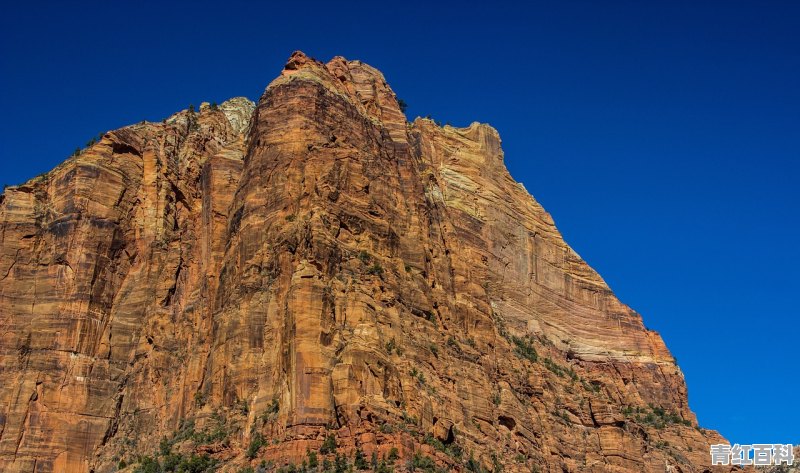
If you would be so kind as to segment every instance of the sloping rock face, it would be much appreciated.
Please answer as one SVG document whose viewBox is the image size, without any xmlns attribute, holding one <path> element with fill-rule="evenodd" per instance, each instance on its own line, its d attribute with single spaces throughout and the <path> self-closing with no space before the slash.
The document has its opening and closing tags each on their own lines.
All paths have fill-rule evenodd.
<svg viewBox="0 0 800 473">
<path fill-rule="evenodd" d="M 640 316 L 619 301 L 596 273 L 564 242 L 549 215 L 505 170 L 498 132 L 482 123 L 459 129 L 421 118 L 409 124 L 381 73 L 368 65 L 337 57 L 325 65 L 296 52 L 256 105 L 243 98 L 179 113 L 160 123 L 141 123 L 105 134 L 100 141 L 43 176 L 4 191 L 0 207 L 0 470 L 11 472 L 107 472 L 140 468 L 151 458 L 164 464 L 169 456 L 216 461 L 223 471 L 309 463 L 375 457 L 364 468 L 476 471 L 702 471 L 709 468 L 709 444 L 724 442 L 717 433 L 699 428 L 688 406 L 684 378 L 658 334 L 644 328 Z"/>
</svg>

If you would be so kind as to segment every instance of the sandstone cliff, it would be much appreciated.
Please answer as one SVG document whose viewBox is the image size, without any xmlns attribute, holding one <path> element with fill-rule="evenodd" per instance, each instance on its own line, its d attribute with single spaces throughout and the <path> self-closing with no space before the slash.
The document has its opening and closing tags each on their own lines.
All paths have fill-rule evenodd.
<svg viewBox="0 0 800 473">
<path fill-rule="evenodd" d="M 600 277 L 563 241 L 549 214 L 507 173 L 497 131 L 482 123 L 456 129 L 421 118 L 409 124 L 381 73 L 366 64 L 337 57 L 325 65 L 296 52 L 256 105 L 243 98 L 178 113 L 161 123 L 142 123 L 106 133 L 101 140 L 44 175 L 6 190 L 0 201 L 0 468 L 9 472 L 109 472 L 177 458 L 217 464 L 224 471 L 308 463 L 345 462 L 372 469 L 552 471 L 702 471 L 709 467 L 708 444 L 723 441 L 716 433 L 698 428 L 688 405 L 684 378 L 659 335 L 645 328 L 639 315 L 619 301 Z"/>
</svg>

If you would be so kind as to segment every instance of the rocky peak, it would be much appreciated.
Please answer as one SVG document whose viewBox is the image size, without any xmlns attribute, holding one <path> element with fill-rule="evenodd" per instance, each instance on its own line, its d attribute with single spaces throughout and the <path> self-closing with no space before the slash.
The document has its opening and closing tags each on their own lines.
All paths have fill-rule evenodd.
<svg viewBox="0 0 800 473">
<path fill-rule="evenodd" d="M 290 57 L 280 76 L 269 85 L 267 90 L 294 81 L 306 81 L 315 83 L 342 97 L 357 109 L 359 113 L 370 119 L 381 123 L 391 134 L 395 141 L 405 141 L 406 117 L 400 110 L 397 98 L 380 71 L 359 61 L 350 61 L 338 55 L 326 64 L 309 57 L 297 50 Z"/>
<path fill-rule="evenodd" d="M 313 59 L 309 58 L 306 54 L 301 51 L 296 51 L 291 54 L 284 67 L 282 74 L 289 74 L 306 66 L 310 64 L 316 64 L 321 66 L 321 63 Z"/>
<path fill-rule="evenodd" d="M 136 461 L 217 461 L 225 471 L 311 461 L 359 461 L 374 456 L 380 468 L 469 471 L 601 471 L 624 472 L 703 471 L 708 466 L 708 445 L 722 440 L 717 433 L 699 428 L 688 404 L 684 378 L 657 332 L 645 330 L 641 316 L 619 301 L 602 279 L 564 241 L 547 212 L 507 173 L 498 132 L 484 123 L 456 129 L 419 118 L 409 125 L 382 73 L 368 65 L 338 57 L 325 64 L 296 51 L 256 105 L 244 98 L 176 113 L 162 123 L 142 123 L 114 131 L 43 176 L 7 192 L 0 201 L 0 439 L 0 470 L 12 472 L 132 472 Z"/>
<path fill-rule="evenodd" d="M 256 104 L 244 97 L 235 97 L 223 102 L 219 107 L 223 112 L 228 120 L 233 130 L 238 134 L 246 132 L 249 127 L 251 118 Z"/>
</svg>

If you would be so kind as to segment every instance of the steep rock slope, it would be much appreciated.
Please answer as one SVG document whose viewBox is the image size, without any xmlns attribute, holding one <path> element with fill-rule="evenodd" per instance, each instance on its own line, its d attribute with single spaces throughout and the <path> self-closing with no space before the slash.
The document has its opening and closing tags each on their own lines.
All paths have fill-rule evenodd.
<svg viewBox="0 0 800 473">
<path fill-rule="evenodd" d="M 317 451 L 320 463 L 337 455 L 384 459 L 400 471 L 408 466 L 475 471 L 503 467 L 509 471 L 702 471 L 708 467 L 708 444 L 723 441 L 716 433 L 699 428 L 688 406 L 684 378 L 658 334 L 644 328 L 640 316 L 619 301 L 596 273 L 563 241 L 548 213 L 506 172 L 498 132 L 483 123 L 457 129 L 420 118 L 409 124 L 381 73 L 368 65 L 337 57 L 325 65 L 296 52 L 256 105 L 243 98 L 179 113 L 160 123 L 141 123 L 105 134 L 100 141 L 43 176 L 7 190 L 0 200 L 0 435 L 0 470 L 16 472 L 104 472 L 134 468 L 143 455 L 209 458 L 229 472 L 245 466 L 301 464 Z"/>
</svg>

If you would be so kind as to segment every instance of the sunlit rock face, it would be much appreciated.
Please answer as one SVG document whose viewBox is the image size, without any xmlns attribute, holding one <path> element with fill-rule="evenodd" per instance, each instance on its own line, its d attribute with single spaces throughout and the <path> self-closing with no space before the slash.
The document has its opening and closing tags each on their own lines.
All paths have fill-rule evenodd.
<svg viewBox="0 0 800 473">
<path fill-rule="evenodd" d="M 507 173 L 498 133 L 485 123 L 457 129 L 420 118 L 409 124 L 383 74 L 368 65 L 338 57 L 324 64 L 297 52 L 255 105 L 244 97 L 180 112 L 160 123 L 142 123 L 114 131 L 44 175 L 5 190 L 0 205 L 0 470 L 11 472 L 131 472 L 142 454 L 159 458 L 159 441 L 166 437 L 177 456 L 206 455 L 231 472 L 247 466 L 301 464 L 312 451 L 333 460 L 323 441 L 333 435 L 340 456 L 385 459 L 401 472 L 415 456 L 449 470 L 504 467 L 506 471 L 703 471 L 709 463 L 708 445 L 723 441 L 717 433 L 697 428 L 682 375 L 659 335 L 644 328 L 640 316 L 619 301 L 597 274 L 565 243 L 547 212 Z"/>
</svg>

